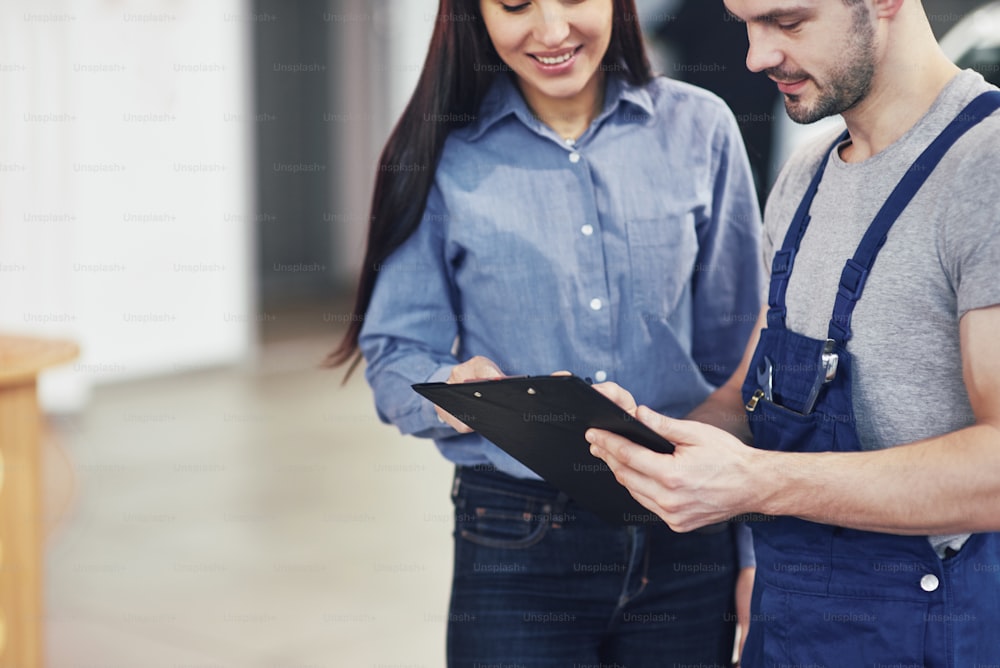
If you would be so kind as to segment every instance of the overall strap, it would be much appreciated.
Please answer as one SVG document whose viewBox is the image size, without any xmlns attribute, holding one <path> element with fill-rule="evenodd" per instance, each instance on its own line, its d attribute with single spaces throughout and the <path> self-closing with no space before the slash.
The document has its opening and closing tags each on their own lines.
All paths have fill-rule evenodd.
<svg viewBox="0 0 1000 668">
<path fill-rule="evenodd" d="M 843 346 L 852 336 L 850 324 L 854 308 L 861 296 L 868 276 L 892 226 L 951 146 L 968 130 L 1000 107 L 1000 91 L 991 91 L 980 95 L 967 105 L 920 155 L 896 186 L 865 233 L 853 257 L 847 261 L 843 270 L 828 331 L 828 337 Z"/>
<path fill-rule="evenodd" d="M 784 329 L 786 313 L 785 295 L 795 256 L 810 220 L 809 211 L 830 156 L 839 144 L 849 137 L 846 129 L 833 143 L 818 167 L 798 207 L 784 238 L 781 249 L 776 252 L 773 259 L 769 289 L 767 320 L 767 327 L 771 329 Z"/>
</svg>

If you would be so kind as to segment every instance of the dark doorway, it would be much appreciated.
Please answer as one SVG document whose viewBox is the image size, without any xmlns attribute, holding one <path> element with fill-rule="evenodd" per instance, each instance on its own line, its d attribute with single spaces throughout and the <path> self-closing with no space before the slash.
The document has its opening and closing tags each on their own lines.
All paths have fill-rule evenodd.
<svg viewBox="0 0 1000 668">
<path fill-rule="evenodd" d="M 328 0 L 254 0 L 252 16 L 255 115 L 257 228 L 256 275 L 259 287 L 259 304 L 264 310 L 285 309 L 289 304 L 320 301 L 335 289 L 334 266 L 335 244 L 328 212 L 335 209 L 334 139 L 324 118 L 332 90 L 336 90 L 336 69 L 328 65 Z"/>
</svg>

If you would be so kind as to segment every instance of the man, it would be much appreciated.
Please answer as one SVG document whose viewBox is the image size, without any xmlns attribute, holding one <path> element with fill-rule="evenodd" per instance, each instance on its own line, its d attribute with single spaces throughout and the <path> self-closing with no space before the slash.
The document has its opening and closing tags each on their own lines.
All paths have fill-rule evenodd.
<svg viewBox="0 0 1000 668">
<path fill-rule="evenodd" d="M 633 496 L 680 532 L 738 516 L 752 521 L 757 559 L 752 622 L 743 658 L 744 666 L 1000 666 L 1000 530 L 1000 140 L 1000 121 L 994 89 L 973 72 L 959 70 L 939 51 L 922 6 L 915 0 L 725 0 L 730 13 L 746 23 L 750 41 L 747 66 L 774 79 L 792 119 L 804 123 L 840 112 L 848 133 L 802 149 L 790 160 L 770 195 L 765 214 L 765 258 L 772 271 L 769 298 L 738 372 L 683 422 L 637 407 L 625 390 L 609 384 L 600 389 L 678 447 L 674 455 L 659 455 L 602 430 L 587 432 L 595 455 L 605 460 Z"/>
</svg>

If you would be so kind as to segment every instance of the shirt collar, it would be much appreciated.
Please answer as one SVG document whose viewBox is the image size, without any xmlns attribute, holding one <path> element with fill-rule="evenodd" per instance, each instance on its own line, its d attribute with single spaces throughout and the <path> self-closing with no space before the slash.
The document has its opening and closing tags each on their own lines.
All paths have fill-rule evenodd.
<svg viewBox="0 0 1000 668">
<path fill-rule="evenodd" d="M 480 105 L 479 117 L 470 128 L 469 141 L 476 141 L 495 125 L 508 116 L 513 115 L 528 127 L 536 131 L 541 131 L 543 125 L 531 112 L 510 76 L 503 74 L 497 76 Z M 613 113 L 623 103 L 633 105 L 649 117 L 653 115 L 654 109 L 653 100 L 645 87 L 631 85 L 621 77 L 616 75 L 609 75 L 606 84 L 604 108 L 591 125 L 595 126 Z M 626 121 L 635 122 L 645 119 L 637 115 L 625 115 Z"/>
</svg>

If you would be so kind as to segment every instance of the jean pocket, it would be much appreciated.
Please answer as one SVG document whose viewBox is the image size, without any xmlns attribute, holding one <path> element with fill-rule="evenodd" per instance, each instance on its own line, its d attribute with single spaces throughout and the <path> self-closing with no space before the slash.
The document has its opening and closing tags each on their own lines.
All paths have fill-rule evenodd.
<svg viewBox="0 0 1000 668">
<path fill-rule="evenodd" d="M 524 512 L 520 513 L 480 506 L 472 509 L 468 516 L 457 520 L 457 532 L 460 537 L 472 543 L 486 547 L 505 549 L 523 549 L 539 543 L 546 535 L 551 525 L 551 507 L 541 507 L 541 513 Z"/>
<path fill-rule="evenodd" d="M 533 546 L 544 538 L 553 524 L 553 500 L 493 489 L 476 485 L 462 484 L 453 499 L 455 506 L 456 536 L 479 546 L 503 549 L 519 549 Z"/>
</svg>

